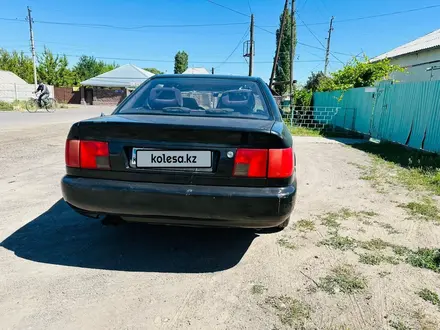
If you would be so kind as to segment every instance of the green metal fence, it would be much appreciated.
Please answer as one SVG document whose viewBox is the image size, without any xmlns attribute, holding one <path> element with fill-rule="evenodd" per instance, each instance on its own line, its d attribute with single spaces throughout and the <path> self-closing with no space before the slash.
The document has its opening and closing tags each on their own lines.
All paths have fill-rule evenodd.
<svg viewBox="0 0 440 330">
<path fill-rule="evenodd" d="M 344 116 L 344 121 L 336 119 L 334 125 L 369 135 L 374 138 L 399 143 L 414 148 L 440 153 L 440 81 L 434 81 L 394 84 L 386 81 L 380 83 L 374 90 L 370 88 L 356 88 L 344 92 L 338 91 L 314 93 L 312 105 L 321 107 L 330 106 L 339 106 L 341 110 L 338 115 Z"/>
</svg>

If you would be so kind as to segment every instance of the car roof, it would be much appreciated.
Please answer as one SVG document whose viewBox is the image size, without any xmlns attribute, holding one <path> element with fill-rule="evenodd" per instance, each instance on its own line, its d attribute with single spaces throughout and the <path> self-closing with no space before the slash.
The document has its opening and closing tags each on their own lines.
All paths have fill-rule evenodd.
<svg viewBox="0 0 440 330">
<path fill-rule="evenodd" d="M 232 75 L 202 74 L 158 74 L 151 77 L 151 79 L 160 78 L 208 78 L 223 79 L 238 80 L 257 81 L 261 81 L 261 78 L 252 76 L 242 76 Z"/>
</svg>

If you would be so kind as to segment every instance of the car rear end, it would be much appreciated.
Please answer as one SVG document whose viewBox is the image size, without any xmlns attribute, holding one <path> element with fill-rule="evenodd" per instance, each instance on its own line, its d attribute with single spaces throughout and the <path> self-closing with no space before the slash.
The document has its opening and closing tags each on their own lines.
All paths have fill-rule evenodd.
<svg viewBox="0 0 440 330">
<path fill-rule="evenodd" d="M 209 91 L 215 102 L 196 110 L 188 112 L 175 94 L 163 100 L 150 98 L 155 87 L 142 86 L 130 97 L 111 115 L 80 122 L 72 126 L 66 142 L 66 176 L 61 180 L 64 199 L 77 211 L 88 216 L 107 215 L 117 215 L 128 221 L 142 221 L 167 224 L 260 228 L 278 226 L 288 220 L 295 204 L 296 188 L 295 160 L 291 135 L 281 120 L 275 104 L 264 84 L 258 80 L 252 81 L 227 78 L 214 78 L 220 81 L 213 84 L 221 93 Z M 223 90 L 243 83 L 251 90 L 256 90 L 264 111 L 253 111 L 244 113 L 246 102 L 254 105 L 254 100 L 235 87 L 232 92 Z M 177 85 L 173 77 L 165 76 L 164 81 L 175 84 L 186 94 L 186 89 L 211 83 L 207 78 L 190 77 L 194 83 L 187 88 L 185 77 L 180 77 Z M 145 113 L 136 106 L 139 102 L 156 105 Z M 158 111 L 161 103 L 168 105 Z"/>
</svg>

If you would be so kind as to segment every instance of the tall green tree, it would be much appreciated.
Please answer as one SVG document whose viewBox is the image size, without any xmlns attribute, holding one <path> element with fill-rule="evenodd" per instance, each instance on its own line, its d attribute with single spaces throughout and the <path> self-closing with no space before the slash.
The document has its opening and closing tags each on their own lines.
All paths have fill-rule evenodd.
<svg viewBox="0 0 440 330">
<path fill-rule="evenodd" d="M 0 48 L 0 70 L 11 71 L 24 80 L 28 83 L 33 83 L 33 62 L 31 58 L 27 56 L 22 52 L 18 53 L 17 51 L 9 52 L 5 50 Z"/>
<path fill-rule="evenodd" d="M 64 87 L 71 86 L 75 83 L 75 79 L 74 74 L 68 67 L 68 61 L 65 55 L 60 56 L 58 55 L 54 55 L 49 49 L 45 48 L 43 53 L 40 55 L 38 55 L 38 63 L 37 72 L 39 80 L 47 84 L 52 85 L 58 87 Z"/>
<path fill-rule="evenodd" d="M 118 66 L 114 63 L 106 63 L 103 61 L 98 60 L 92 56 L 82 55 L 73 69 L 76 75 L 79 82 L 86 80 L 101 74 L 113 70 Z"/>
<path fill-rule="evenodd" d="M 188 67 L 188 54 L 184 51 L 178 51 L 175 56 L 174 73 L 176 74 L 180 74 L 184 72 Z"/>
<path fill-rule="evenodd" d="M 144 68 L 144 70 L 148 71 L 154 74 L 163 74 L 164 72 L 159 70 L 156 68 Z"/>
<path fill-rule="evenodd" d="M 283 35 L 281 41 L 279 57 L 278 62 L 275 73 L 274 81 L 279 83 L 275 85 L 275 91 L 280 95 L 286 94 L 289 90 L 289 83 L 279 84 L 282 82 L 286 82 L 290 81 L 290 69 L 291 65 L 290 63 L 291 41 L 292 36 L 291 31 L 291 16 L 288 10 L 287 10 L 285 18 L 285 22 L 283 30 Z M 282 15 L 281 13 L 279 27 L 276 32 L 276 46 L 279 42 L 282 22 Z M 294 36 L 294 47 L 293 52 L 295 55 L 296 37 L 296 27 L 295 25 L 293 30 Z"/>
</svg>

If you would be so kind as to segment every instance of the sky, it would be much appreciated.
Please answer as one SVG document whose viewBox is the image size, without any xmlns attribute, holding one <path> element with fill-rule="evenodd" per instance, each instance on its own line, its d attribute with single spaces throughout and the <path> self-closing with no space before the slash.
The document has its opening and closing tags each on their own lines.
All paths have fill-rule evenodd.
<svg viewBox="0 0 440 330">
<path fill-rule="evenodd" d="M 27 14 L 27 6 L 31 6 L 34 22 L 34 32 L 36 51 L 41 52 L 45 46 L 54 52 L 68 55 L 70 65 L 74 65 L 80 55 L 89 55 L 106 58 L 118 58 L 118 60 L 107 60 L 121 65 L 131 63 L 143 68 L 153 67 L 172 74 L 175 53 L 181 49 L 189 53 L 189 67 L 215 67 L 215 73 L 248 75 L 248 65 L 243 55 L 243 40 L 247 40 L 251 11 L 255 17 L 255 42 L 254 75 L 269 80 L 276 45 L 274 32 L 278 26 L 285 0 L 212 0 L 237 12 L 232 11 L 205 0 L 77 0 L 73 1 L 47 0 L 0 0 L 0 48 L 29 52 L 29 25 L 23 20 Z M 296 0 L 298 42 L 295 59 L 294 76 L 300 84 L 305 82 L 311 71 L 323 70 L 326 44 L 330 18 L 334 16 L 334 29 L 331 40 L 330 72 L 339 69 L 354 55 L 365 53 L 371 58 L 440 28 L 440 7 L 368 19 L 339 22 L 348 19 L 378 15 L 436 5 L 440 5 L 440 0 Z M 81 24 L 112 25 L 105 27 L 80 26 Z M 50 22 L 73 23 L 77 25 L 49 24 Z"/>
</svg>

